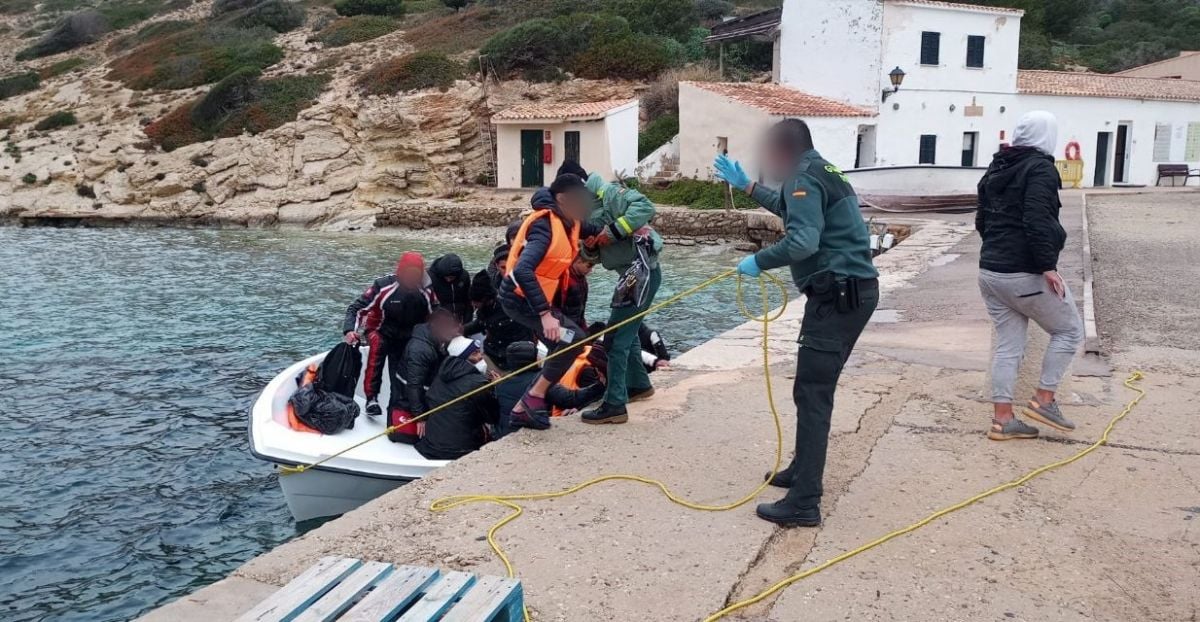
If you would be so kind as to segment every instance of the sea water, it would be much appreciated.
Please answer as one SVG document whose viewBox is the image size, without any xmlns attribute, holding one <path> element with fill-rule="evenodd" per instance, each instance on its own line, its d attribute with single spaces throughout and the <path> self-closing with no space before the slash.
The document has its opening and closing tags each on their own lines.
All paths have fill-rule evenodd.
<svg viewBox="0 0 1200 622">
<path fill-rule="evenodd" d="M 0 619 L 7 621 L 74 620 L 97 622 L 124 620 L 215 581 L 244 562 L 310 527 L 293 523 L 270 466 L 249 456 L 245 415 L 256 393 L 285 366 L 337 343 L 346 306 L 376 277 L 389 272 L 400 252 L 415 248 L 430 260 L 446 252 L 460 253 L 472 273 L 484 267 L 501 233 L 326 234 L 275 231 L 158 229 L 0 229 L 0 531 Z M 650 317 L 649 323 L 661 331 L 676 355 L 740 323 L 731 279 Z M 739 254 L 725 248 L 668 246 L 664 253 L 660 301 L 735 265 Z M 604 320 L 615 277 L 599 267 L 592 278 L 588 321 Z"/>
</svg>

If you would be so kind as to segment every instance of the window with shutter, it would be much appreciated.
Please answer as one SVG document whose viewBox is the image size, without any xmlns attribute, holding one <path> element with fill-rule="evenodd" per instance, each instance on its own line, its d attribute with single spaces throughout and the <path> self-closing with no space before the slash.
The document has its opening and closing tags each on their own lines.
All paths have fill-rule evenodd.
<svg viewBox="0 0 1200 622">
<path fill-rule="evenodd" d="M 938 65 L 940 53 L 940 32 L 922 32 L 920 59 L 920 64 L 925 65 Z"/>
<path fill-rule="evenodd" d="M 966 66 L 972 68 L 984 68 L 984 54 L 986 38 L 984 36 L 970 35 L 967 40 L 967 49 Z"/>
<path fill-rule="evenodd" d="M 921 135 L 919 149 L 919 164 L 936 164 L 936 149 L 937 135 Z"/>
<path fill-rule="evenodd" d="M 1185 161 L 1192 163 L 1200 161 L 1200 123 L 1189 123 L 1187 137 L 1185 153 Z"/>
<path fill-rule="evenodd" d="M 1158 123 L 1155 127 L 1153 150 L 1153 162 L 1167 162 L 1171 160 L 1172 140 L 1172 134 L 1173 128 L 1171 124 L 1167 123 Z"/>
</svg>

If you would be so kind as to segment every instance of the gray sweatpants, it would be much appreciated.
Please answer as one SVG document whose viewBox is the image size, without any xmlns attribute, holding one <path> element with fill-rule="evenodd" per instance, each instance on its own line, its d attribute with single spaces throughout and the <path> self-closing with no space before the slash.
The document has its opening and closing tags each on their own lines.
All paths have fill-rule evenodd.
<svg viewBox="0 0 1200 622">
<path fill-rule="evenodd" d="M 992 357 L 992 402 L 997 403 L 1012 403 L 1014 388 L 1025 349 L 1028 323 L 1031 319 L 1050 335 L 1050 341 L 1042 363 L 1040 388 L 1055 392 L 1084 337 L 1082 321 L 1068 288 L 1064 300 L 1058 297 L 1042 275 L 1025 273 L 1002 273 L 980 270 L 979 284 L 983 299 L 996 330 L 996 342 Z"/>
</svg>

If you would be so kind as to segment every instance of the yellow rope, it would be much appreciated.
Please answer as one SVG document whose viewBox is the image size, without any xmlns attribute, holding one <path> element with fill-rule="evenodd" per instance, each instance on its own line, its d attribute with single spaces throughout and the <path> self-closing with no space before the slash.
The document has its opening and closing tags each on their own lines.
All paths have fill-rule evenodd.
<svg viewBox="0 0 1200 622">
<path fill-rule="evenodd" d="M 1130 401 L 1121 412 L 1111 419 L 1098 440 L 1084 449 L 1065 459 L 1039 467 L 1016 479 L 939 510 L 908 526 L 889 533 L 850 551 L 841 554 L 811 568 L 786 578 L 752 597 L 732 604 L 705 618 L 704 622 L 713 622 L 735 611 L 759 602 L 782 589 L 844 561 L 881 545 L 891 540 L 919 529 L 938 519 L 999 493 L 1019 486 L 1047 472 L 1076 462 L 1107 443 L 1110 434 L 1117 423 L 1127 416 L 1145 395 L 1145 390 L 1133 384 L 1144 378 L 1142 371 L 1134 371 L 1124 382 L 1125 387 L 1137 392 L 1137 396 Z"/>
</svg>

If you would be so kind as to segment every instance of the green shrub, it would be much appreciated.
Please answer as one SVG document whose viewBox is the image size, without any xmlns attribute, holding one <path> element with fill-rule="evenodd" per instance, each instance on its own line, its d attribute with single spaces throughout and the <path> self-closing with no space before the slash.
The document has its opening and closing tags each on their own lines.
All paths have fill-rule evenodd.
<svg viewBox="0 0 1200 622">
<path fill-rule="evenodd" d="M 234 11 L 238 11 L 250 8 L 263 0 L 214 0 L 211 7 L 211 16 L 218 17 Z"/>
<path fill-rule="evenodd" d="M 656 204 L 682 206 L 698 209 L 723 209 L 729 196 L 729 191 L 725 183 L 713 182 L 686 178 L 674 181 L 664 189 L 651 186 L 642 186 L 638 189 Z M 738 209 L 754 209 L 759 206 L 745 193 L 733 191 L 734 207 Z"/>
<path fill-rule="evenodd" d="M 40 86 L 40 79 L 38 73 L 34 72 L 27 72 L 20 74 L 16 74 L 0 78 L 0 100 L 8 98 L 35 90 Z"/>
<path fill-rule="evenodd" d="M 599 79 L 614 79 L 641 80 L 652 79 L 675 64 L 672 52 L 663 38 L 641 34 L 635 34 L 624 39 L 605 42 L 587 50 L 575 62 L 575 71 L 580 77 Z"/>
<path fill-rule="evenodd" d="M 679 121 L 676 115 L 667 115 L 650 122 L 638 136 L 638 156 L 640 160 L 646 157 L 656 149 L 669 141 L 679 133 Z"/>
<path fill-rule="evenodd" d="M 447 7 L 456 10 L 460 10 L 464 8 L 469 4 L 469 0 L 442 0 L 442 3 Z"/>
<path fill-rule="evenodd" d="M 109 2 L 99 5 L 97 9 L 106 19 L 110 31 L 120 30 L 141 22 L 163 11 L 172 8 L 175 4 L 169 4 L 161 0 L 133 0 L 125 1 Z"/>
<path fill-rule="evenodd" d="M 424 52 L 389 59 L 379 63 L 367 70 L 358 80 L 359 87 L 367 94 L 394 94 L 400 92 L 432 88 L 448 88 L 453 85 L 454 81 L 463 77 L 465 73 L 464 66 L 440 54 Z"/>
<path fill-rule="evenodd" d="M 380 37 L 395 31 L 399 28 L 399 22 L 389 17 L 370 15 L 357 15 L 336 20 L 317 34 L 315 38 L 327 47 L 339 47 Z"/>
<path fill-rule="evenodd" d="M 495 69 L 503 75 L 522 75 L 528 79 L 537 80 L 561 75 L 559 69 L 571 66 L 580 53 L 601 42 L 627 39 L 631 34 L 630 24 L 623 18 L 605 14 L 576 13 L 551 19 L 541 18 L 529 20 L 495 35 L 486 42 L 480 53 L 485 55 Z"/>
<path fill-rule="evenodd" d="M 28 184 L 26 185 L 31 185 L 37 182 L 37 176 L 33 173 L 26 173 L 22 178 L 23 183 Z"/>
<path fill-rule="evenodd" d="M 235 71 L 218 82 L 191 108 L 191 120 L 195 126 L 205 132 L 211 133 L 216 131 L 229 115 L 249 105 L 253 100 L 255 87 L 261 74 L 257 69 L 245 67 Z"/>
<path fill-rule="evenodd" d="M 110 30 L 108 18 L 96 10 L 85 10 L 68 16 L 59 22 L 56 27 L 32 45 L 18 52 L 15 58 L 20 61 L 47 56 L 67 51 L 93 42 Z"/>
<path fill-rule="evenodd" d="M 733 3 L 726 0 L 695 0 L 694 5 L 696 14 L 699 19 L 710 22 L 719 22 L 724 16 L 732 14 L 735 8 Z"/>
<path fill-rule="evenodd" d="M 152 40 L 199 26 L 196 22 L 179 20 L 165 20 L 146 25 L 134 33 L 117 38 L 108 47 L 109 52 L 121 52 L 126 51 Z"/>
<path fill-rule="evenodd" d="M 226 13 L 219 22 L 238 28 L 250 29 L 258 27 L 264 27 L 280 33 L 292 30 L 302 25 L 305 19 L 305 11 L 299 4 L 286 0 L 263 0 L 247 8 Z"/>
<path fill-rule="evenodd" d="M 181 89 L 218 81 L 236 70 L 247 67 L 260 70 L 270 66 L 282 59 L 284 53 L 271 42 L 276 32 L 266 28 L 241 29 L 223 25 L 209 25 L 151 40 L 112 62 L 107 79 L 120 81 L 132 89 Z"/>
<path fill-rule="evenodd" d="M 699 25 L 694 0 L 605 0 L 602 5 L 606 11 L 626 18 L 634 29 L 647 34 L 660 35 L 682 40 L 687 37 L 689 30 Z"/>
<path fill-rule="evenodd" d="M 34 125 L 34 129 L 40 131 L 50 131 L 64 127 L 77 124 L 76 116 L 71 111 L 60 111 L 47 116 Z"/>
<path fill-rule="evenodd" d="M 236 135 L 245 132 L 256 134 L 282 125 L 295 120 L 299 112 L 313 105 L 324 90 L 330 79 L 329 75 L 319 74 L 290 76 L 261 80 L 254 90 L 251 102 L 245 107 L 230 115 L 217 134 L 221 136 Z"/>
<path fill-rule="evenodd" d="M 86 64 L 87 60 L 81 57 L 71 57 L 54 63 L 38 71 L 39 76 L 43 79 L 47 79 L 67 73 Z"/>
<path fill-rule="evenodd" d="M 31 11 L 36 6 L 36 0 L 0 0 L 0 14 L 13 15 L 17 15 Z"/>
<path fill-rule="evenodd" d="M 346 16 L 368 15 L 398 17 L 403 16 L 405 12 L 405 7 L 402 0 L 338 0 L 334 5 L 334 9 L 339 15 Z"/>
</svg>

